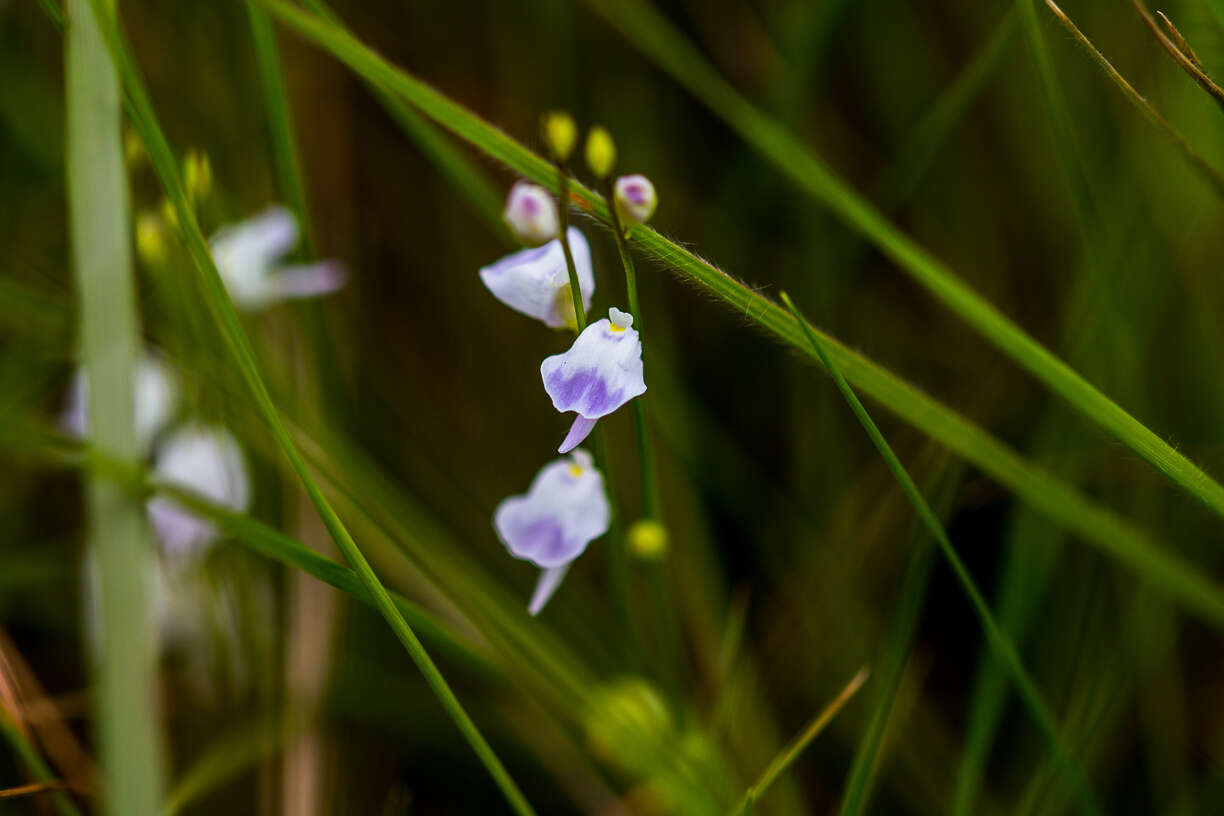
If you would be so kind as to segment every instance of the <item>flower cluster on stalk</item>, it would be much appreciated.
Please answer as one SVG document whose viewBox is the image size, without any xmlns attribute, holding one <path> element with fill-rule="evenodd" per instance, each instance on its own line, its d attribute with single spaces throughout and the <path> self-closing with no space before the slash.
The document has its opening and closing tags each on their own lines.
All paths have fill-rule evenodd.
<svg viewBox="0 0 1224 816">
<path fill-rule="evenodd" d="M 596 290 L 590 248 L 584 235 L 576 227 L 561 228 L 568 223 L 567 213 L 546 188 L 521 180 L 510 191 L 504 213 L 505 223 L 527 247 L 479 270 L 480 279 L 493 296 L 512 309 L 555 329 L 568 328 L 579 333 L 567 350 L 544 359 L 540 368 L 543 387 L 557 411 L 576 415 L 558 451 L 570 456 L 548 462 L 537 474 L 526 493 L 508 497 L 497 506 L 493 519 L 495 532 L 509 553 L 542 568 L 527 611 L 537 615 L 558 587 L 569 568 L 592 541 L 608 532 L 612 514 L 604 477 L 589 452 L 579 447 L 598 421 L 645 392 L 641 342 L 631 314 L 611 306 L 607 318 L 585 323 Z M 563 208 L 568 208 L 566 163 L 577 141 L 577 130 L 569 115 L 554 113 L 543 118 L 543 137 L 558 170 Z M 618 179 L 614 203 L 623 223 L 643 223 L 655 209 L 654 188 L 643 175 Z M 599 178 L 608 178 L 616 153 L 607 131 L 597 126 L 589 134 L 586 151 L 588 163 Z"/>
</svg>

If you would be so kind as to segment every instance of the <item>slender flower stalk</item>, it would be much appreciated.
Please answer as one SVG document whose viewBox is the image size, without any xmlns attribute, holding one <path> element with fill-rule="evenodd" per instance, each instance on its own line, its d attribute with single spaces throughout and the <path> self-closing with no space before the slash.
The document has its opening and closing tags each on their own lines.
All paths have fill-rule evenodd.
<svg viewBox="0 0 1224 816">
<path fill-rule="evenodd" d="M 121 126 L 120 83 L 101 31 L 102 16 L 114 18 L 113 1 L 92 8 L 88 0 L 70 0 L 66 45 L 68 195 L 72 256 L 80 302 L 80 345 L 90 405 L 92 443 L 98 450 L 124 464 L 136 463 L 141 455 L 133 402 L 140 333 L 131 260 L 129 203 Z M 89 540 L 98 560 L 101 595 L 100 615 L 105 649 L 97 658 L 98 706 L 97 726 L 106 790 L 106 813 L 156 815 L 161 805 L 163 763 L 157 718 L 156 647 L 151 593 L 153 560 L 143 509 L 137 500 L 99 474 L 92 474 L 87 486 Z"/>
<path fill-rule="evenodd" d="M 614 471 L 603 429 L 597 426 L 592 433 L 597 461 L 606 478 L 608 495 L 611 508 L 611 520 L 607 551 L 607 567 L 610 593 L 622 623 L 632 633 L 636 633 L 629 601 L 628 568 L 624 545 L 620 509 L 616 500 Z M 580 335 L 587 326 L 580 284 L 568 236 L 570 216 L 569 176 L 566 161 L 573 147 L 572 139 L 568 144 L 560 143 L 556 136 L 558 131 L 556 113 L 545 119 L 544 135 L 547 147 L 557 172 L 560 225 L 559 236 L 569 276 L 571 293 L 574 304 L 576 331 Z"/>
</svg>

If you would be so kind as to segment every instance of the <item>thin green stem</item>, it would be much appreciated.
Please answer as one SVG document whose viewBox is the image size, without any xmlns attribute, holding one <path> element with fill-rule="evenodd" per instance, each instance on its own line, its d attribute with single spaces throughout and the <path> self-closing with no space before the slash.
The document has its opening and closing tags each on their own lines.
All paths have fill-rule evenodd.
<svg viewBox="0 0 1224 816">
<path fill-rule="evenodd" d="M 120 462 L 135 462 L 142 456 L 134 425 L 134 372 L 140 334 L 130 250 L 129 200 L 122 140 L 119 78 L 109 57 L 102 31 L 115 20 L 114 2 L 90 0 L 70 0 L 66 44 L 68 198 L 73 262 L 80 304 L 80 350 L 88 391 L 91 443 Z M 100 753 L 106 785 L 106 811 L 125 816 L 151 816 L 157 812 L 163 788 L 163 761 L 157 717 L 156 638 L 149 577 L 153 555 L 141 505 L 103 478 L 88 479 L 88 534 L 98 571 L 102 633 L 96 659 Z"/>
<path fill-rule="evenodd" d="M 278 188 L 300 224 L 302 239 L 300 253 L 308 258 L 314 257 L 314 243 L 307 194 L 302 179 L 300 158 L 296 140 L 293 134 L 291 108 L 279 57 L 275 29 L 266 9 L 256 0 L 247 0 L 246 5 L 255 49 L 271 147 L 270 153 L 274 166 Z"/>
<path fill-rule="evenodd" d="M 189 254 L 202 277 L 206 299 L 223 340 L 259 410 L 344 557 L 352 567 L 391 628 L 446 711 L 475 752 L 514 811 L 522 816 L 535 813 L 501 762 L 460 703 L 321 490 L 285 426 L 258 369 L 255 356 L 217 270 L 180 179 L 173 154 L 158 123 L 131 54 L 113 17 L 107 14 L 103 0 L 90 0 L 113 59 L 122 77 L 132 121 L 141 137 L 160 181 L 177 214 Z"/>
<path fill-rule="evenodd" d="M 1081 771 L 1063 744 L 1055 719 L 1008 637 L 999 626 L 964 563 L 951 543 L 941 523 L 872 419 L 801 314 L 785 292 L 780 297 L 796 320 L 828 370 L 836 385 L 930 533 L 935 538 L 982 625 L 988 640 L 1010 671 L 1019 692 L 1050 745 L 1056 761 L 1074 787 L 1084 813 L 1095 814 L 1102 813 Z"/>
<path fill-rule="evenodd" d="M 646 518 L 660 520 L 661 514 L 655 459 L 649 433 L 649 424 L 644 398 L 633 399 L 632 407 L 639 459 L 642 515 Z M 643 356 L 645 352 L 643 326 L 644 322 L 639 302 L 635 264 L 625 242 L 625 233 L 615 206 L 610 206 L 609 213 L 614 239 L 624 271 L 630 313 L 634 316 L 635 327 L 643 344 Z M 613 182 L 610 174 L 604 181 L 604 198 L 610 202 L 614 200 Z"/>
<path fill-rule="evenodd" d="M 824 729 L 866 682 L 870 674 L 869 667 L 863 666 L 836 697 L 816 715 L 803 731 L 770 762 L 756 783 L 747 790 L 733 813 L 737 816 L 750 812 L 754 808 L 757 801 L 767 792 L 774 783 L 798 758 L 807 747 Z"/>
<path fill-rule="evenodd" d="M 569 176 L 563 162 L 557 161 L 555 165 L 557 174 L 558 206 L 560 225 L 559 240 L 561 244 L 567 268 L 572 299 L 577 333 L 581 333 L 586 327 L 586 317 L 580 284 L 568 236 L 570 213 Z"/>
</svg>

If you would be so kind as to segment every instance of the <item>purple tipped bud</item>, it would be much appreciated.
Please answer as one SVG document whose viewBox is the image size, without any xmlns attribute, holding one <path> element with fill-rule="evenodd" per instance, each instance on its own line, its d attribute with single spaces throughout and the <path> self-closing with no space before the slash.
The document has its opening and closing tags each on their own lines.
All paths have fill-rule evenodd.
<svg viewBox="0 0 1224 816">
<path fill-rule="evenodd" d="M 527 244 L 536 245 L 545 243 L 557 237 L 559 230 L 559 217 L 556 202 L 546 189 L 542 187 L 520 180 L 511 188 L 503 215 L 505 221 L 516 235 Z"/>
<path fill-rule="evenodd" d="M 645 223 L 652 217 L 657 205 L 657 196 L 654 186 L 648 178 L 639 174 L 618 177 L 614 186 L 615 197 L 615 205 L 622 223 L 627 226 L 633 223 Z"/>
</svg>

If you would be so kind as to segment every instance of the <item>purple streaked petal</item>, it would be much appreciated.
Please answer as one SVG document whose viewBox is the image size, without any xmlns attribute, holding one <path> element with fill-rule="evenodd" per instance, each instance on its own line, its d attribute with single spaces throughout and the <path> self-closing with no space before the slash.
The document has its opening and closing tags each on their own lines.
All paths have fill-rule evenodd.
<svg viewBox="0 0 1224 816">
<path fill-rule="evenodd" d="M 597 421 L 597 418 L 590 419 L 579 414 L 575 419 L 567 435 L 558 450 L 559 453 L 567 453 L 573 449 L 583 441 L 590 433 Z"/>
<path fill-rule="evenodd" d="M 564 565 L 543 570 L 539 577 L 528 607 L 529 614 L 535 616 L 541 611 L 555 592 L 568 571 L 570 563 Z"/>
</svg>

